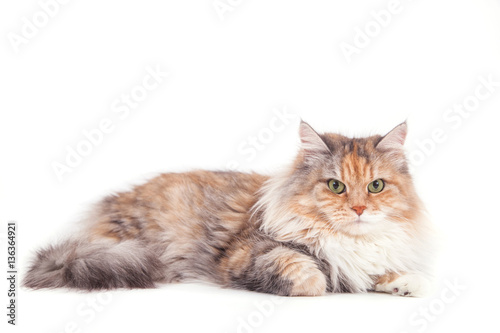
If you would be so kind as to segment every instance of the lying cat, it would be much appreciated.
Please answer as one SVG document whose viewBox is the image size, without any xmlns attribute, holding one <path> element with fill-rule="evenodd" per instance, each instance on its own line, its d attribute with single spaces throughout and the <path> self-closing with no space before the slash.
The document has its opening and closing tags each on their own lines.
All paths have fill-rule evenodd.
<svg viewBox="0 0 500 333">
<path fill-rule="evenodd" d="M 318 134 L 305 122 L 300 123 L 301 147 L 294 162 L 283 172 L 271 177 L 253 173 L 199 171 L 163 174 L 129 191 L 108 196 L 94 208 L 84 232 L 66 241 L 39 251 L 24 280 L 24 286 L 35 289 L 64 287 L 89 290 L 121 288 L 151 288 L 160 283 L 202 280 L 228 287 L 287 296 L 314 296 L 332 292 L 363 292 L 374 290 L 405 296 L 422 296 L 428 288 L 427 264 L 431 255 L 428 250 L 429 226 L 410 176 L 403 148 L 407 130 L 406 123 L 401 124 L 386 135 L 352 139 L 338 134 Z"/>
</svg>

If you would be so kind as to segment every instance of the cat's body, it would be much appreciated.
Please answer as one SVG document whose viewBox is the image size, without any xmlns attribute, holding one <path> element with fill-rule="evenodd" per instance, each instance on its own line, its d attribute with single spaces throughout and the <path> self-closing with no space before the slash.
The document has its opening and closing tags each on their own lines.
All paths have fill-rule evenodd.
<svg viewBox="0 0 500 333">
<path fill-rule="evenodd" d="M 426 286 L 428 225 L 423 215 L 421 204 L 414 191 L 402 149 L 407 124 L 400 125 L 385 137 L 377 136 L 361 139 L 351 139 L 333 134 L 318 135 L 307 124 L 301 123 L 302 147 L 293 165 L 283 173 L 273 177 L 235 172 L 196 171 L 187 173 L 163 174 L 132 190 L 108 197 L 95 207 L 83 234 L 65 242 L 40 251 L 25 280 L 25 285 L 32 288 L 63 287 L 86 289 L 143 288 L 153 287 L 157 283 L 202 280 L 228 287 L 285 295 L 321 295 L 327 292 L 361 292 L 372 290 L 418 296 L 425 292 Z M 383 190 L 376 193 L 365 189 L 378 179 Z M 332 186 L 330 180 L 338 180 L 345 188 L 343 192 Z"/>
</svg>

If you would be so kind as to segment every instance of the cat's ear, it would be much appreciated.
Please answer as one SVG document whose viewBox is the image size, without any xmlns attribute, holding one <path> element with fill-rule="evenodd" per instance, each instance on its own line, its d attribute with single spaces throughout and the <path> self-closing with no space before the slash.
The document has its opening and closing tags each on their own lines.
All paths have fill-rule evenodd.
<svg viewBox="0 0 500 333">
<path fill-rule="evenodd" d="M 393 129 L 387 134 L 382 138 L 376 146 L 376 148 L 383 150 L 398 149 L 403 149 L 403 148 L 407 134 L 407 125 L 405 121 Z"/>
<path fill-rule="evenodd" d="M 306 158 L 311 157 L 316 157 L 319 155 L 330 152 L 328 147 L 320 136 L 310 125 L 305 122 L 301 120 L 299 131 L 301 142 L 301 150 Z"/>
</svg>

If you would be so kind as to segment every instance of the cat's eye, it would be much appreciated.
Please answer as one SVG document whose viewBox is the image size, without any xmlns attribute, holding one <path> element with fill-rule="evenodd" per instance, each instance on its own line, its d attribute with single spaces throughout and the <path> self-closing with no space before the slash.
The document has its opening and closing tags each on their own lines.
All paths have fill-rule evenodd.
<svg viewBox="0 0 500 333">
<path fill-rule="evenodd" d="M 345 185 L 341 182 L 337 180 L 333 179 L 332 179 L 328 181 L 328 186 L 331 191 L 336 194 L 340 194 L 344 192 L 345 190 Z"/>
<path fill-rule="evenodd" d="M 368 191 L 372 193 L 377 193 L 381 192 L 384 188 L 384 184 L 385 185 L 382 179 L 377 179 L 369 184 L 368 187 Z"/>
</svg>

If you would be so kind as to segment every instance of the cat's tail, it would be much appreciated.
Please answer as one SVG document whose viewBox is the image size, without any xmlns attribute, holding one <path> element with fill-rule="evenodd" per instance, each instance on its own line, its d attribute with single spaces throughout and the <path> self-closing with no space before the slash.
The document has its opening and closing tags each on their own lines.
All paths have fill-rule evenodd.
<svg viewBox="0 0 500 333">
<path fill-rule="evenodd" d="M 155 286 L 155 282 L 161 280 L 162 276 L 161 264 L 157 253 L 137 240 L 128 240 L 117 243 L 105 242 L 86 242 L 78 240 L 69 240 L 40 250 L 37 254 L 23 281 L 25 287 L 36 289 L 45 288 L 58 288 L 63 287 L 90 290 L 125 288 L 151 288 Z"/>
</svg>

